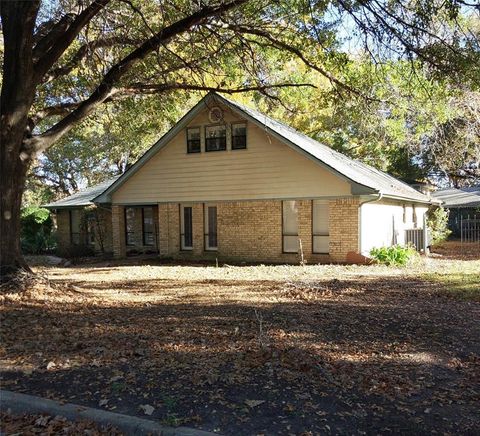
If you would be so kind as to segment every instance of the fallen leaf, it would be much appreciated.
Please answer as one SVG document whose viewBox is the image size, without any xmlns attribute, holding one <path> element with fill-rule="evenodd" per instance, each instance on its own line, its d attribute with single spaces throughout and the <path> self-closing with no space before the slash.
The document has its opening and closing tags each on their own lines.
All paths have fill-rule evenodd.
<svg viewBox="0 0 480 436">
<path fill-rule="evenodd" d="M 248 399 L 244 401 L 245 404 L 250 407 L 253 408 L 262 404 L 265 403 L 265 400 L 250 400 Z"/>
<path fill-rule="evenodd" d="M 151 416 L 155 409 L 155 408 L 150 405 L 146 404 L 144 405 L 140 405 L 140 409 L 142 409 L 145 415 Z"/>
</svg>

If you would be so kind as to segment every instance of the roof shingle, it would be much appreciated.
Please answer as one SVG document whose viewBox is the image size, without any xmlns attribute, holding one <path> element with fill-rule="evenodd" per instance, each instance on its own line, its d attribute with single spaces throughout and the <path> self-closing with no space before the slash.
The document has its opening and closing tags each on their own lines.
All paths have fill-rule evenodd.
<svg viewBox="0 0 480 436">
<path fill-rule="evenodd" d="M 57 201 L 44 205 L 42 206 L 48 209 L 65 208 L 79 207 L 86 206 L 94 204 L 92 200 L 96 197 L 102 193 L 117 180 L 120 176 L 115 177 L 81 191 Z"/>
</svg>

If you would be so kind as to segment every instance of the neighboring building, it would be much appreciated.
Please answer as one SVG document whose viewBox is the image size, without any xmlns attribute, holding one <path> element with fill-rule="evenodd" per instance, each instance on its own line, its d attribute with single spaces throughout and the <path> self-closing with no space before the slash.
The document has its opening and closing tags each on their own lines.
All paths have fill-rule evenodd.
<svg viewBox="0 0 480 436">
<path fill-rule="evenodd" d="M 264 262 L 297 262 L 301 253 L 308 262 L 361 262 L 373 247 L 406 243 L 411 234 L 407 230 L 422 229 L 425 213 L 432 201 L 428 197 L 389 175 L 345 156 L 279 122 L 212 92 L 204 98 L 155 144 L 126 172 L 114 181 L 47 205 L 57 213 L 59 243 L 62 248 L 84 241 L 100 248 L 93 234 L 95 230 L 94 220 L 79 218 L 86 205 L 95 205 L 101 216 L 104 238 L 104 251 L 112 251 L 116 257 L 123 257 L 130 251 L 156 251 L 163 257 Z"/>
<path fill-rule="evenodd" d="M 449 227 L 452 231 L 453 235 L 460 236 L 460 224 L 462 219 L 472 218 L 475 216 L 480 216 L 480 185 L 476 186 L 460 188 L 451 188 L 439 190 L 433 193 L 432 196 L 437 200 L 442 202 L 442 206 L 450 210 L 449 219 Z"/>
</svg>

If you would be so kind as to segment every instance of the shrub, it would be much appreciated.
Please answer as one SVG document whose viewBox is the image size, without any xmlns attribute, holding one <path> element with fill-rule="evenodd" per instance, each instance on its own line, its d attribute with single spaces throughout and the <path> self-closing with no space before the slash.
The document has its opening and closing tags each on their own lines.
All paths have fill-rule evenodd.
<svg viewBox="0 0 480 436">
<path fill-rule="evenodd" d="M 441 242 L 447 239 L 450 234 L 452 233 L 450 229 L 448 229 L 448 225 L 449 211 L 441 207 L 439 207 L 432 210 L 429 210 L 427 216 L 427 226 L 429 230 L 431 237 L 431 243 L 436 244 Z"/>
<path fill-rule="evenodd" d="M 417 253 L 413 246 L 405 246 L 396 245 L 388 247 L 372 248 L 370 252 L 371 257 L 377 262 L 382 264 L 389 265 L 403 266 L 407 264 Z"/>
<path fill-rule="evenodd" d="M 22 251 L 26 254 L 38 254 L 47 252 L 53 250 L 57 244 L 53 232 L 53 222 L 49 210 L 42 208 L 33 206 L 22 209 L 21 216 L 21 243 Z"/>
</svg>

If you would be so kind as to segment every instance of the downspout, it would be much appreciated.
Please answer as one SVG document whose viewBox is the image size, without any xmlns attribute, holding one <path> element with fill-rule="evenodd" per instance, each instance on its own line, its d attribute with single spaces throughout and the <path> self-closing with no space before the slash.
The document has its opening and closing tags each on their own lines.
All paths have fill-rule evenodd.
<svg viewBox="0 0 480 436">
<path fill-rule="evenodd" d="M 383 193 L 382 192 L 378 192 L 376 198 L 366 200 L 360 203 L 359 204 L 358 214 L 359 232 L 359 254 L 362 255 L 362 231 L 361 212 L 361 208 L 364 204 L 376 202 L 381 201 L 383 197 Z"/>
</svg>

